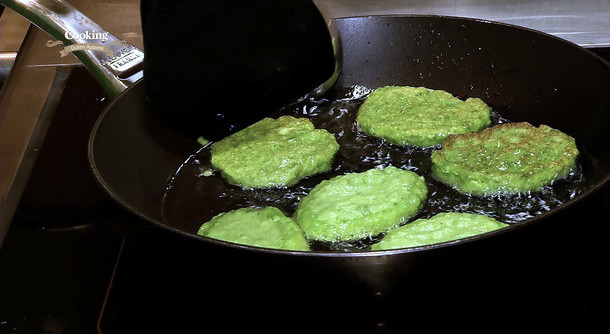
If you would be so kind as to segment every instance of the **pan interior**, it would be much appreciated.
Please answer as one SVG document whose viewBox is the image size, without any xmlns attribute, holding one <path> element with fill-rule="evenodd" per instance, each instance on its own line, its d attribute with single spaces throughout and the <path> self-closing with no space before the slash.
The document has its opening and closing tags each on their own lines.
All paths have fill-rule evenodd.
<svg viewBox="0 0 610 334">
<path fill-rule="evenodd" d="M 323 180 L 348 173 L 365 171 L 372 168 L 384 168 L 390 166 L 412 171 L 425 177 L 429 195 L 424 207 L 411 221 L 418 218 L 428 218 L 440 212 L 463 212 L 483 214 L 511 224 L 519 223 L 557 208 L 586 190 L 580 165 L 567 177 L 546 187 L 542 191 L 516 195 L 480 196 L 465 195 L 432 178 L 430 154 L 439 147 L 423 148 L 398 146 L 362 133 L 358 128 L 355 120 L 359 106 L 363 103 L 371 89 L 361 86 L 337 88 L 322 98 L 310 98 L 285 108 L 280 114 L 309 118 L 316 127 L 326 129 L 334 135 L 341 147 L 330 171 L 309 177 L 292 187 L 267 189 L 248 189 L 228 184 L 210 163 L 210 143 L 189 157 L 170 181 L 163 202 L 163 221 L 196 231 L 200 225 L 220 213 L 244 207 L 257 207 L 276 206 L 289 216 L 293 215 L 301 199 L 310 192 L 312 188 Z M 371 244 L 379 240 L 380 235 L 352 242 L 331 243 L 313 242 L 312 249 L 316 251 L 367 251 Z M 492 111 L 492 124 L 506 123 L 512 121 Z"/>
</svg>

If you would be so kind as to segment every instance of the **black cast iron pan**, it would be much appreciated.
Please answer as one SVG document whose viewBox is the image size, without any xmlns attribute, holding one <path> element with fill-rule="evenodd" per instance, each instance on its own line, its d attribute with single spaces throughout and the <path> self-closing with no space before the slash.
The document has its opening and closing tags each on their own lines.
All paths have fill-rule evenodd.
<svg viewBox="0 0 610 334">
<path fill-rule="evenodd" d="M 93 171 L 100 183 L 116 201 L 144 220 L 200 243 L 203 254 L 239 259 L 244 263 L 260 261 L 277 261 L 285 265 L 310 269 L 314 272 L 331 272 L 359 278 L 378 289 L 387 289 L 407 274 L 412 275 L 433 268 L 465 268 L 465 260 L 472 268 L 489 263 L 490 255 L 512 257 L 515 245 L 553 234 L 553 228 L 558 227 L 571 208 L 576 207 L 596 192 L 606 188 L 610 174 L 610 148 L 606 132 L 610 125 L 610 69 L 609 64 L 590 52 L 563 40 L 538 32 L 518 27 L 474 19 L 428 16 L 369 16 L 336 19 L 334 23 L 339 33 L 343 62 L 340 75 L 329 94 L 356 85 L 372 88 L 385 85 L 407 85 L 443 89 L 462 97 L 480 97 L 502 116 L 514 121 L 527 121 L 535 125 L 546 124 L 574 136 L 582 156 L 582 191 L 558 207 L 499 231 L 448 243 L 387 251 L 329 252 L 296 252 L 249 247 L 195 236 L 197 226 L 164 219 L 162 213 L 162 199 L 170 178 L 190 154 L 199 148 L 193 140 L 178 133 L 153 112 L 147 102 L 146 78 L 126 90 L 108 108 L 97 121 L 89 143 L 89 156 Z"/>
<path fill-rule="evenodd" d="M 609 178 L 610 152 L 604 129 L 609 127 L 610 80 L 608 64 L 589 52 L 562 40 L 533 31 L 502 24 L 469 19 L 425 16 L 373 16 L 337 19 L 336 23 L 343 47 L 343 68 L 332 90 L 340 90 L 355 84 L 373 88 L 384 85 L 400 85 L 421 86 L 446 90 L 458 96 L 483 98 L 497 112 L 508 119 L 552 126 L 575 137 L 582 156 L 583 191 L 562 206 L 498 232 L 457 242 L 397 251 L 340 254 L 331 252 L 298 253 L 258 249 L 263 252 L 298 254 L 303 256 L 342 257 L 406 256 L 410 253 L 437 248 L 450 248 L 455 245 L 514 231 L 526 225 L 553 218 L 564 208 L 583 199 L 606 184 Z M 162 218 L 161 201 L 169 178 L 197 147 L 164 125 L 146 107 L 144 85 L 138 84 L 125 92 L 100 118 L 91 137 L 90 158 L 96 176 L 114 198 L 144 219 L 189 237 L 198 238 L 203 242 L 249 250 L 254 248 L 205 239 L 194 235 L 199 223 L 186 220 L 169 220 Z"/>
</svg>

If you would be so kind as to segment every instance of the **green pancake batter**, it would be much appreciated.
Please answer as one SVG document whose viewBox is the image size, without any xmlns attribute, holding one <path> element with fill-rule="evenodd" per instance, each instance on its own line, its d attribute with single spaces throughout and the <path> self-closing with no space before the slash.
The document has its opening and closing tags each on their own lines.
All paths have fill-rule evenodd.
<svg viewBox="0 0 610 334">
<path fill-rule="evenodd" d="M 434 177 L 464 193 L 479 195 L 508 194 L 539 190 L 570 173 L 574 167 L 579 153 L 574 138 L 560 131 L 545 125 L 535 127 L 527 122 L 500 124 L 484 130 L 479 133 L 474 133 L 451 136 L 444 141 L 442 149 L 432 152 L 432 170 Z"/>
<path fill-rule="evenodd" d="M 479 131 L 491 124 L 490 116 L 491 108 L 478 98 L 469 98 L 464 101 L 457 98 L 445 91 L 429 89 L 422 87 L 396 86 L 386 86 L 375 89 L 367 98 L 358 111 L 357 122 L 362 132 L 375 137 L 383 138 L 389 142 L 401 146 L 410 145 L 425 147 L 440 145 L 448 135 Z"/>
<path fill-rule="evenodd" d="M 413 172 L 392 167 L 388 167 L 382 170 L 375 168 L 359 173 L 351 173 L 339 176 L 323 181 L 312 189 L 310 193 L 301 200 L 294 216 L 295 221 L 300 225 L 308 239 L 331 242 L 344 241 L 352 241 L 377 235 L 399 225 L 416 214 L 422 207 L 427 195 L 427 187 L 423 177 L 419 176 Z"/>
<path fill-rule="evenodd" d="M 459 239 L 484 233 L 508 226 L 508 224 L 502 223 L 492 218 L 483 215 L 475 214 L 448 212 L 450 213 L 440 213 L 428 219 L 420 219 L 389 231 L 382 240 L 371 246 L 371 250 L 384 250 L 411 247 L 440 243 Z"/>
<path fill-rule="evenodd" d="M 339 147 L 334 135 L 322 129 L 315 129 L 310 120 L 303 118 L 296 118 L 289 116 L 283 116 L 276 119 L 266 118 L 213 144 L 211 151 L 211 163 L 229 183 L 249 188 L 270 188 L 290 186 L 295 184 L 301 179 L 314 174 L 327 171 L 331 168 L 333 159 Z"/>
<path fill-rule="evenodd" d="M 274 207 L 266 207 L 261 209 L 251 208 L 243 208 L 219 214 L 201 226 L 197 233 L 199 235 L 230 242 L 259 247 L 289 250 L 304 251 L 309 251 L 309 246 L 301 230 L 290 217 L 285 216 L 283 212 Z"/>
</svg>

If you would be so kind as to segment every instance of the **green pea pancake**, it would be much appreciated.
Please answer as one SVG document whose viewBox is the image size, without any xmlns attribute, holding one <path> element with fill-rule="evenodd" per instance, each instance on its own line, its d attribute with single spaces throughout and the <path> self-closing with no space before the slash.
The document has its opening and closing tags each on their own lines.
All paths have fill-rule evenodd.
<svg viewBox="0 0 610 334">
<path fill-rule="evenodd" d="M 562 132 L 545 125 L 535 127 L 527 122 L 500 124 L 484 130 L 479 133 L 474 133 L 451 136 L 444 141 L 442 149 L 432 152 L 432 172 L 435 178 L 465 193 L 479 195 L 508 194 L 540 190 L 545 186 L 568 175 L 575 165 L 579 153 L 573 138 Z"/>
<path fill-rule="evenodd" d="M 484 233 L 508 226 L 508 224 L 503 223 L 485 215 L 450 212 L 438 214 L 428 219 L 420 219 L 389 231 L 382 240 L 371 246 L 371 250 L 384 250 L 419 246 L 450 241 L 459 239 Z"/>
<path fill-rule="evenodd" d="M 469 98 L 464 101 L 445 91 L 428 89 L 423 87 L 393 86 L 386 86 L 375 89 L 367 98 L 358 111 L 357 122 L 361 131 L 371 136 L 382 138 L 393 144 L 404 146 L 409 145 L 424 147 L 440 145 L 448 135 L 479 131 L 491 124 L 490 116 L 491 108 L 478 98 Z"/>
<path fill-rule="evenodd" d="M 274 207 L 266 207 L 262 209 L 250 208 L 243 208 L 219 214 L 201 226 L 197 233 L 199 235 L 230 242 L 259 247 L 289 250 L 306 251 L 310 249 L 301 229 L 296 224 L 292 219 L 284 215 L 282 211 Z"/>
<path fill-rule="evenodd" d="M 315 129 L 310 120 L 303 118 L 296 118 L 289 116 L 283 116 L 276 119 L 266 118 L 213 144 L 211 151 L 211 163 L 229 183 L 249 188 L 271 188 L 295 185 L 300 180 L 308 176 L 329 170 L 339 146 L 334 136 L 325 130 L 321 129 Z"/>
<path fill-rule="evenodd" d="M 303 230 L 308 239 L 328 242 L 347 241 L 353 241 L 377 235 L 401 224 L 416 214 L 422 207 L 427 195 L 427 189 L 424 178 L 410 171 L 403 170 L 393 167 L 388 167 L 382 170 L 376 168 L 360 173 L 349 173 L 323 181 L 312 189 L 310 193 L 301 200 L 294 215 L 294 219 Z"/>
</svg>

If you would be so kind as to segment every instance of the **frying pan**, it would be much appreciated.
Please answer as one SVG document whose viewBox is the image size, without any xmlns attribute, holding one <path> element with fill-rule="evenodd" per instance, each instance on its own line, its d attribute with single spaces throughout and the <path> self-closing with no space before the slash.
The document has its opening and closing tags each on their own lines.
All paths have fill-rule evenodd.
<svg viewBox="0 0 610 334">
<path fill-rule="evenodd" d="M 548 238 L 553 228 L 560 228 L 555 222 L 569 216 L 564 211 L 607 185 L 610 174 L 610 148 L 606 131 L 610 125 L 610 69 L 607 63 L 590 52 L 563 40 L 531 30 L 487 21 L 450 17 L 420 16 L 368 16 L 336 19 L 334 23 L 340 35 L 343 61 L 341 72 L 332 90 L 340 90 L 353 85 L 361 85 L 371 88 L 387 85 L 411 85 L 446 90 L 458 96 L 483 98 L 496 112 L 512 120 L 548 125 L 574 136 L 582 156 L 583 191 L 564 205 L 501 230 L 456 241 L 419 247 L 385 251 L 331 252 L 299 252 L 259 248 L 203 238 L 195 235 L 197 226 L 164 220 L 161 212 L 162 198 L 169 179 L 186 158 L 198 149 L 156 118 L 147 108 L 145 85 L 137 84 L 130 88 L 103 113 L 92 132 L 89 149 L 91 166 L 101 184 L 113 198 L 146 221 L 200 243 L 204 253 L 226 258 L 228 263 L 248 263 L 279 262 L 282 273 L 296 267 L 301 271 L 315 272 L 327 277 L 334 274 L 355 278 L 376 290 L 391 291 L 406 277 L 413 277 L 436 268 L 479 268 L 488 266 L 491 256 L 506 255 L 504 262 L 515 255 L 515 244 L 522 244 L 524 239 Z M 465 259 L 472 261 L 470 266 L 464 264 Z"/>
<path fill-rule="evenodd" d="M 330 91 L 357 85 L 373 88 L 386 85 L 422 86 L 445 90 L 462 97 L 480 97 L 501 115 L 514 121 L 527 121 L 535 125 L 544 124 L 562 130 L 575 138 L 581 154 L 583 191 L 561 206 L 501 230 L 455 241 L 418 247 L 383 251 L 331 252 L 299 252 L 251 247 L 196 236 L 194 227 L 180 225 L 163 219 L 161 209 L 163 195 L 169 179 L 190 154 L 200 148 L 193 140 L 182 135 L 151 110 L 147 100 L 146 77 L 128 88 L 108 106 L 96 123 L 89 142 L 89 157 L 92 170 L 101 185 L 117 202 L 142 219 L 200 244 L 201 252 L 232 261 L 239 259 L 240 263 L 281 263 L 282 271 L 294 268 L 315 273 L 334 273 L 363 282 L 376 291 L 391 291 L 406 277 L 428 277 L 460 267 L 466 270 L 488 265 L 492 257 L 506 261 L 514 255 L 515 245 L 553 234 L 553 228 L 558 227 L 574 208 L 600 190 L 606 188 L 610 177 L 610 145 L 606 131 L 610 126 L 610 67 L 607 62 L 588 51 L 566 41 L 529 29 L 488 21 L 453 17 L 392 15 L 340 18 L 333 21 L 339 34 L 342 53 L 341 73 Z"/>
</svg>

